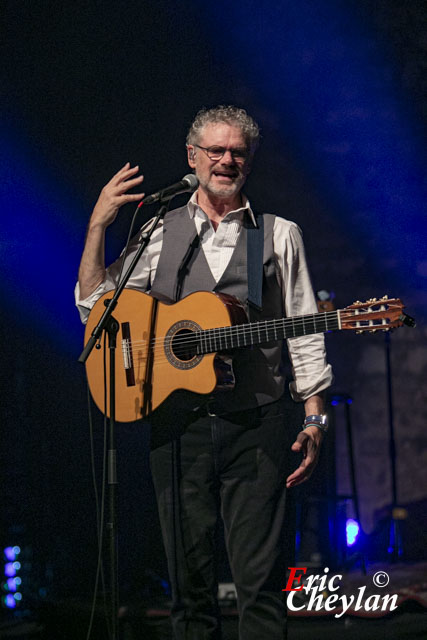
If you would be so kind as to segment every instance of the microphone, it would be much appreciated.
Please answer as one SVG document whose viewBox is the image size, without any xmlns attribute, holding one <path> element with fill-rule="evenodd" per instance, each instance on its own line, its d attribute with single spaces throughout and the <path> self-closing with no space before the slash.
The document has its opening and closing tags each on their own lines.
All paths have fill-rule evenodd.
<svg viewBox="0 0 427 640">
<path fill-rule="evenodd" d="M 141 201 L 138 208 L 143 205 L 149 205 L 158 201 L 164 202 L 169 200 L 176 195 L 187 192 L 192 192 L 197 189 L 199 182 L 197 178 L 194 174 L 186 174 L 182 180 L 155 193 L 148 196 Z"/>
</svg>

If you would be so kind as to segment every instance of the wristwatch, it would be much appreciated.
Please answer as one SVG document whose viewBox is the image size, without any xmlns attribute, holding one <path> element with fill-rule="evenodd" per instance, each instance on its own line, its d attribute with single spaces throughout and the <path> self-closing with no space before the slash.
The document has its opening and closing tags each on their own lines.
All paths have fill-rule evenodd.
<svg viewBox="0 0 427 640">
<path fill-rule="evenodd" d="M 318 428 L 322 431 L 326 433 L 328 430 L 328 419 L 326 414 L 314 414 L 306 416 L 303 425 L 303 430 L 311 426 L 314 426 Z"/>
</svg>

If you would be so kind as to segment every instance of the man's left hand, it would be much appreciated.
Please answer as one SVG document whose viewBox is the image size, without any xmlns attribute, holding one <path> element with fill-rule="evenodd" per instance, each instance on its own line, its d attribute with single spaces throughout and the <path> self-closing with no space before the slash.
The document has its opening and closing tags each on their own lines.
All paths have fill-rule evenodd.
<svg viewBox="0 0 427 640">
<path fill-rule="evenodd" d="M 300 466 L 287 478 L 286 483 L 287 489 L 296 486 L 307 480 L 311 475 L 317 463 L 321 444 L 323 437 L 323 433 L 319 428 L 312 426 L 299 433 L 291 448 L 295 452 L 301 452 L 303 456 Z"/>
</svg>

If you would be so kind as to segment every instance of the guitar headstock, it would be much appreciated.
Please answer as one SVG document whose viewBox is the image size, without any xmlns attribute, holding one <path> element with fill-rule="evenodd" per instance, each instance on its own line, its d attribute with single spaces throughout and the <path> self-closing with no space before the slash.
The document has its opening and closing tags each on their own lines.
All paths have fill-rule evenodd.
<svg viewBox="0 0 427 640">
<path fill-rule="evenodd" d="M 416 326 L 410 317 L 403 313 L 404 306 L 400 299 L 390 299 L 386 296 L 380 299 L 373 298 L 364 302 L 357 301 L 350 305 L 340 311 L 341 329 L 347 329 L 354 330 L 358 333 L 368 332 L 373 333 L 380 331 L 386 331 L 407 324 L 411 326 Z M 408 319 L 412 321 L 408 323 Z"/>
</svg>

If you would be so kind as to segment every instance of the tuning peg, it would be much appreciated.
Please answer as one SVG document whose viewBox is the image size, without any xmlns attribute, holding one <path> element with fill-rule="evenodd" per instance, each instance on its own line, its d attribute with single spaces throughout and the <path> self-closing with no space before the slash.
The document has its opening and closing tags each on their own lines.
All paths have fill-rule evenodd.
<svg viewBox="0 0 427 640">
<path fill-rule="evenodd" d="M 373 334 L 378 331 L 377 330 L 377 329 L 373 329 L 368 331 Z"/>
<path fill-rule="evenodd" d="M 382 300 L 388 300 L 388 295 L 384 295 L 381 299 Z"/>
<path fill-rule="evenodd" d="M 352 304 L 355 305 L 362 305 L 362 302 L 358 300 L 359 301 L 356 301 Z"/>
<path fill-rule="evenodd" d="M 362 334 L 365 332 L 362 330 L 356 330 L 356 332 L 354 333 L 358 334 Z"/>
</svg>

